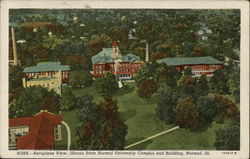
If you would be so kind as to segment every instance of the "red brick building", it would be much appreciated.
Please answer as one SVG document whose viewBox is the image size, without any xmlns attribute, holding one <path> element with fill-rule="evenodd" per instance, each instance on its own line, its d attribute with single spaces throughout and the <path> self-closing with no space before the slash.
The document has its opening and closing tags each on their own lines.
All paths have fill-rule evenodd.
<svg viewBox="0 0 250 159">
<path fill-rule="evenodd" d="M 115 42 L 112 44 L 113 48 L 103 48 L 103 50 L 99 53 L 91 58 L 92 62 L 92 66 L 93 74 L 94 77 L 99 77 L 104 76 L 105 72 L 110 72 L 116 75 L 122 80 L 127 79 L 131 79 L 136 74 L 143 64 L 144 62 L 137 56 L 133 54 L 130 54 L 122 55 L 119 49 L 119 44 Z"/>
<path fill-rule="evenodd" d="M 188 67 L 190 67 L 192 70 L 193 76 L 200 76 L 203 74 L 207 75 L 208 76 L 213 76 L 213 73 L 214 71 L 223 67 L 223 63 L 220 61 L 209 56 L 207 57 L 196 57 L 178 58 L 166 58 L 158 60 L 156 61 L 159 63 L 165 63 L 169 66 L 174 66 L 177 70 L 181 70 L 181 71 Z"/>
<path fill-rule="evenodd" d="M 40 77 L 54 77 L 58 71 L 61 71 L 61 75 L 62 83 L 67 83 L 69 79 L 69 75 L 70 67 L 69 65 L 61 65 L 61 62 L 41 62 L 36 65 L 37 66 L 25 67 L 23 73 L 24 73 L 24 77 L 28 80 L 29 79 Z"/>
<path fill-rule="evenodd" d="M 34 114 L 36 115 L 30 117 L 16 118 L 10 118 L 9 121 L 9 145 L 10 149 L 16 149 L 43 150 L 52 150 L 54 147 L 55 140 L 61 140 L 61 129 L 60 125 L 63 118 L 59 115 L 55 115 L 49 112 L 45 111 L 41 111 L 40 113 Z"/>
</svg>

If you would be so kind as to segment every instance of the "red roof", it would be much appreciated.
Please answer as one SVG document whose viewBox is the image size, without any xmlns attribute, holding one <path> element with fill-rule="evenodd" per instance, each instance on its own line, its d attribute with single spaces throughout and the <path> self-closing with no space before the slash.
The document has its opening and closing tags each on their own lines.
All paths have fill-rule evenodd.
<svg viewBox="0 0 250 159">
<path fill-rule="evenodd" d="M 116 41 L 112 43 L 113 48 L 114 47 L 119 46 L 119 42 L 116 42 Z"/>
<path fill-rule="evenodd" d="M 60 115 L 55 115 L 51 113 L 44 111 L 46 112 L 41 112 L 31 117 L 17 118 L 10 118 L 9 121 L 9 127 L 29 126 L 28 136 L 19 136 L 17 140 L 17 144 L 16 148 L 19 149 L 38 149 L 43 150 L 48 149 L 52 149 L 54 144 L 54 125 L 56 125 L 61 124 L 62 118 Z"/>
</svg>

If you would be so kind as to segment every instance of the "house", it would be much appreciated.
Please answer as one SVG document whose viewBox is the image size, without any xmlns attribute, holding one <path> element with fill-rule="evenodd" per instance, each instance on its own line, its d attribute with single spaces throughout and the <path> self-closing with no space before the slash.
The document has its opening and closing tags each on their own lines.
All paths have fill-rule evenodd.
<svg viewBox="0 0 250 159">
<path fill-rule="evenodd" d="M 9 121 L 9 149 L 15 149 L 20 150 L 18 149 L 37 150 L 52 150 L 54 147 L 55 141 L 59 141 L 62 140 L 61 127 L 62 118 L 60 115 L 56 115 L 45 110 L 42 110 L 42 111 L 38 113 L 33 116 L 20 118 L 10 118 Z"/>
<path fill-rule="evenodd" d="M 62 83 L 66 83 L 68 82 L 70 67 L 69 65 L 61 65 L 61 62 L 41 62 L 36 65 L 37 66 L 25 67 L 23 72 L 24 74 L 24 78 L 29 79 L 43 77 L 55 77 L 57 72 L 61 71 L 61 79 Z"/>
<path fill-rule="evenodd" d="M 169 66 L 174 66 L 177 70 L 181 70 L 181 71 L 188 67 L 190 67 L 194 76 L 200 76 L 203 74 L 207 75 L 208 76 L 213 76 L 213 73 L 214 71 L 223 67 L 223 62 L 217 60 L 209 56 L 205 57 L 192 57 L 174 58 L 166 58 L 158 60 L 156 61 L 159 63 L 164 63 L 168 65 Z"/>
<path fill-rule="evenodd" d="M 125 55 L 122 55 L 119 49 L 119 45 L 117 41 L 112 44 L 112 48 L 103 48 L 103 50 L 96 55 L 91 58 L 92 62 L 92 73 L 95 78 L 104 76 L 106 72 L 109 72 L 114 74 L 117 75 L 120 80 L 125 80 L 133 78 L 135 74 L 136 74 L 143 64 L 144 63 L 140 58 L 140 57 L 130 53 Z"/>
</svg>

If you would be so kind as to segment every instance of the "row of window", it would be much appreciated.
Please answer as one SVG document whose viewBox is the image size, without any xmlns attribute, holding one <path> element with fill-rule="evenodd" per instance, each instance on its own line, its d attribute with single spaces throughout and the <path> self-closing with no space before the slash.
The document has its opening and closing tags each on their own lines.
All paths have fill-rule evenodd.
<svg viewBox="0 0 250 159">
<path fill-rule="evenodd" d="M 127 69 L 118 69 L 117 72 L 133 72 L 133 73 L 137 71 L 133 69 L 130 69 L 132 70 Z M 104 71 L 95 71 L 95 74 L 103 74 L 106 72 Z M 114 70 L 110 71 L 113 73 L 116 71 Z"/>
<path fill-rule="evenodd" d="M 195 75 L 202 75 L 200 74 L 212 75 L 214 73 L 212 72 L 194 72 Z"/>
<path fill-rule="evenodd" d="M 131 74 L 119 74 L 119 77 L 131 77 Z"/>
<path fill-rule="evenodd" d="M 139 64 L 119 64 L 119 67 L 128 67 L 126 68 L 131 67 L 138 67 L 142 66 Z M 104 69 L 104 66 L 102 65 L 98 65 L 100 66 L 96 65 L 95 68 L 96 70 L 100 70 Z M 114 68 L 114 64 L 113 64 L 109 66 L 112 68 Z"/>
</svg>

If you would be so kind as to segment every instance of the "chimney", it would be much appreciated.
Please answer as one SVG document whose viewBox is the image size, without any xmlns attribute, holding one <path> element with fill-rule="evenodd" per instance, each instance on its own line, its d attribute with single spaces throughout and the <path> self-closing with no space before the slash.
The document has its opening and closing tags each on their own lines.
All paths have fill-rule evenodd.
<svg viewBox="0 0 250 159">
<path fill-rule="evenodd" d="M 146 51 L 145 62 L 149 62 L 149 53 L 148 48 L 149 50 L 148 45 L 148 41 L 146 41 Z"/>
<path fill-rule="evenodd" d="M 18 60 L 16 48 L 16 43 L 14 29 L 15 28 L 11 27 L 12 36 L 13 50 L 13 57 L 14 55 L 13 65 L 16 66 L 18 65 Z"/>
<path fill-rule="evenodd" d="M 27 87 L 26 82 L 26 78 L 22 78 L 23 87 L 26 88 Z"/>
</svg>

